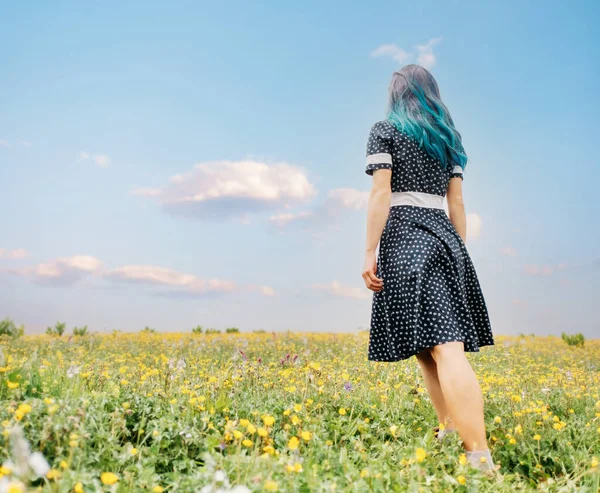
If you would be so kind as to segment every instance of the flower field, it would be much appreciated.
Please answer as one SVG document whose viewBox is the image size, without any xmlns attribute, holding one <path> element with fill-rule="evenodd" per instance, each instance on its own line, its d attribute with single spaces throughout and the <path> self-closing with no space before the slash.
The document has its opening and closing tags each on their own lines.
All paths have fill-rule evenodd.
<svg viewBox="0 0 600 493">
<path fill-rule="evenodd" d="M 32 336 L 0 340 L 0 491 L 87 492 L 291 492 L 473 492 L 494 491 L 596 492 L 600 491 L 600 340 L 585 341 L 585 347 L 571 347 L 558 337 L 496 337 L 496 345 L 468 355 L 483 387 L 490 450 L 501 471 L 492 479 L 468 467 L 457 434 L 439 444 L 432 433 L 438 421 L 427 397 L 415 358 L 392 364 L 366 361 L 367 334 L 288 333 L 176 334 L 91 334 L 80 337 Z"/>
</svg>

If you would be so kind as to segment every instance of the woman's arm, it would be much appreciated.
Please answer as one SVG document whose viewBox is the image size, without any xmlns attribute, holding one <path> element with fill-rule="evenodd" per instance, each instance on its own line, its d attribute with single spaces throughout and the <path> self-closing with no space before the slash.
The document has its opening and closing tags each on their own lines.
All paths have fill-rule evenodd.
<svg viewBox="0 0 600 493">
<path fill-rule="evenodd" d="M 449 184 L 446 197 L 447 197 L 449 216 L 451 222 L 464 242 L 466 242 L 467 227 L 466 222 L 466 218 L 462 190 L 462 177 L 454 177 L 449 179 Z"/>
<path fill-rule="evenodd" d="M 380 291 L 383 287 L 383 281 L 376 276 L 377 271 L 376 254 L 376 250 L 388 218 L 391 200 L 391 183 L 392 169 L 380 169 L 373 172 L 373 181 L 368 203 L 365 263 L 362 276 L 367 287 L 374 291 Z"/>
</svg>

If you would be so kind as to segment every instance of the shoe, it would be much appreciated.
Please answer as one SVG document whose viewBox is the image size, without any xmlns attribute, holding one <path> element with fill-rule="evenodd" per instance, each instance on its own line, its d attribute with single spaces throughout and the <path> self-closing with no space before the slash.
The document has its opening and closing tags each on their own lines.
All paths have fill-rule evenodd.
<svg viewBox="0 0 600 493">
<path fill-rule="evenodd" d="M 434 435 L 440 442 L 447 436 L 452 433 L 457 433 L 457 430 L 453 428 L 451 429 L 445 428 L 445 429 L 440 431 L 440 430 L 439 426 L 438 426 L 434 428 Z"/>
</svg>

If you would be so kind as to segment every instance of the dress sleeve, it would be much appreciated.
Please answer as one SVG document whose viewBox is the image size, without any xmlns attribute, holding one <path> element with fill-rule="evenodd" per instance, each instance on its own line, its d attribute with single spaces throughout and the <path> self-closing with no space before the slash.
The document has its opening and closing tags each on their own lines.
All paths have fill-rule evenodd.
<svg viewBox="0 0 600 493">
<path fill-rule="evenodd" d="M 366 157 L 366 167 L 365 171 L 368 175 L 372 175 L 375 170 L 380 169 L 392 169 L 392 134 L 385 122 L 377 122 L 372 128 L 368 139 Z"/>
<path fill-rule="evenodd" d="M 458 177 L 464 180 L 464 172 L 462 168 L 458 165 L 455 165 L 451 172 L 450 177 L 451 178 Z"/>
</svg>

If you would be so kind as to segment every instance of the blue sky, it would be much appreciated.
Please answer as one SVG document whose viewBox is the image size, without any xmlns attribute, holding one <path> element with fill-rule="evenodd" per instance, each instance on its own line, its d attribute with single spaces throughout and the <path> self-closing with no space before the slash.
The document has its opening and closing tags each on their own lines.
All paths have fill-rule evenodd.
<svg viewBox="0 0 600 493">
<path fill-rule="evenodd" d="M 361 279 L 366 215 L 365 198 L 371 179 L 363 172 L 366 141 L 371 124 L 384 117 L 387 85 L 393 71 L 406 63 L 424 63 L 437 79 L 470 158 L 465 173 L 464 192 L 471 233 L 467 245 L 476 266 L 496 334 L 582 332 L 590 337 L 598 333 L 597 296 L 600 288 L 599 165 L 596 151 L 600 46 L 595 22 L 600 10 L 596 2 L 411 2 L 318 2 L 249 4 L 245 2 L 109 2 L 93 5 L 65 1 L 35 6 L 2 2 L 0 20 L 0 177 L 3 187 L 0 226 L 0 312 L 36 332 L 59 320 L 97 330 L 138 330 L 147 325 L 160 330 L 188 330 L 195 326 L 269 330 L 346 331 L 369 325 L 370 296 Z"/>
</svg>

